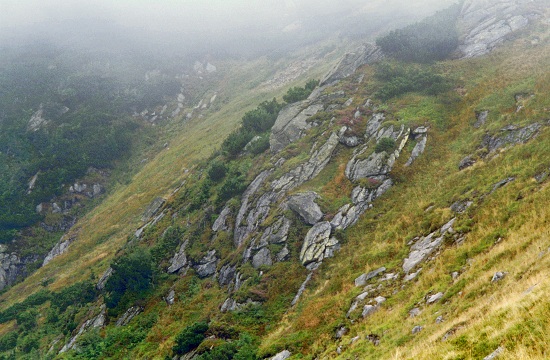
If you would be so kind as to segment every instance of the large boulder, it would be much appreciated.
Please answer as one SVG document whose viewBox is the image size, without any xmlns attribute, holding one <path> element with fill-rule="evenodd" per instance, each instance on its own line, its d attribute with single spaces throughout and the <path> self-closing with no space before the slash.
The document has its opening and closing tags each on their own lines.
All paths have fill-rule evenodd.
<svg viewBox="0 0 550 360">
<path fill-rule="evenodd" d="M 323 213 L 320 208 L 314 201 L 320 196 L 316 193 L 311 191 L 310 192 L 302 193 L 291 196 L 288 201 L 288 205 L 290 209 L 294 211 L 309 225 L 313 225 L 320 221 L 323 216 Z"/>
<path fill-rule="evenodd" d="M 290 104 L 281 110 L 271 130 L 270 141 L 270 148 L 272 152 L 277 152 L 281 150 L 286 146 L 303 136 L 305 130 L 309 129 L 311 126 L 306 120 L 325 108 L 322 103 L 311 104 L 310 100 L 304 100 L 302 101 Z"/>
<path fill-rule="evenodd" d="M 330 223 L 325 221 L 315 224 L 308 232 L 304 240 L 300 254 L 300 260 L 304 266 L 313 262 L 318 262 L 327 257 L 327 249 L 329 253 L 332 247 L 338 246 L 338 241 L 334 238 L 330 237 L 332 229 Z"/>
<path fill-rule="evenodd" d="M 216 250 L 210 250 L 196 265 L 195 263 L 194 268 L 200 278 L 205 278 L 214 275 L 216 272 L 217 263 L 219 259 L 216 256 Z"/>
</svg>

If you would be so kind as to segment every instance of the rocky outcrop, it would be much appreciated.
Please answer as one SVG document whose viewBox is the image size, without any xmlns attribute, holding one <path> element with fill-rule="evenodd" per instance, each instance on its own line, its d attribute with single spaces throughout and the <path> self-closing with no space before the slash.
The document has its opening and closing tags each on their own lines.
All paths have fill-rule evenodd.
<svg viewBox="0 0 550 360">
<path fill-rule="evenodd" d="M 482 142 L 482 146 L 486 147 L 490 154 L 500 149 L 510 145 L 523 144 L 525 143 L 537 135 L 542 126 L 540 123 L 535 123 L 524 127 L 519 127 L 512 125 L 503 128 L 496 134 L 492 136 L 490 135 L 485 135 Z"/>
<path fill-rule="evenodd" d="M 216 250 L 211 250 L 196 264 L 193 265 L 193 267 L 200 278 L 205 278 L 214 275 L 216 271 L 217 264 L 219 259 L 216 256 Z"/>
<path fill-rule="evenodd" d="M 219 231 L 229 231 L 231 227 L 229 223 L 228 224 L 228 219 L 231 214 L 231 208 L 227 206 L 226 205 L 212 226 L 212 230 L 216 232 Z"/>
<path fill-rule="evenodd" d="M 170 265 L 167 270 L 168 273 L 174 273 L 185 267 L 187 264 L 187 257 L 185 253 L 185 249 L 188 243 L 186 239 L 180 246 L 178 250 L 173 257 L 170 262 Z"/>
<path fill-rule="evenodd" d="M 50 251 L 46 256 L 43 262 L 42 266 L 46 265 L 55 258 L 61 255 L 67 251 L 70 245 L 71 244 L 76 240 L 77 236 L 73 234 L 73 235 L 69 236 L 63 235 L 59 241 Z"/>
<path fill-rule="evenodd" d="M 220 286 L 226 286 L 230 284 L 235 277 L 237 272 L 236 266 L 235 265 L 225 264 L 220 270 L 218 280 Z"/>
<path fill-rule="evenodd" d="M 276 120 L 271 130 L 270 141 L 270 148 L 272 152 L 277 152 L 283 149 L 284 147 L 302 137 L 305 131 L 312 126 L 306 120 L 325 108 L 322 103 L 313 103 L 309 100 L 304 100 L 299 102 L 293 103 L 288 105 L 280 111 Z"/>
<path fill-rule="evenodd" d="M 270 250 L 264 247 L 265 248 L 262 248 L 253 256 L 252 261 L 252 266 L 256 269 L 262 266 L 270 266 L 274 263 L 273 262 L 271 258 L 271 254 Z"/>
<path fill-rule="evenodd" d="M 76 334 L 69 339 L 69 340 L 63 347 L 59 352 L 59 354 L 63 353 L 71 349 L 75 348 L 78 338 L 85 332 L 91 329 L 96 328 L 100 328 L 105 325 L 106 317 L 106 306 L 102 305 L 100 308 L 100 313 L 90 319 L 86 320 L 79 328 Z"/>
<path fill-rule="evenodd" d="M 462 11 L 459 18 L 459 28 L 462 34 L 461 43 L 459 50 L 464 58 L 471 58 L 487 54 L 500 44 L 511 34 L 525 27 L 534 19 L 539 16 L 539 9 L 543 9 L 544 5 L 544 1 L 540 0 L 533 1 L 527 0 L 466 0 L 463 5 Z"/>
<path fill-rule="evenodd" d="M 131 306 L 116 322 L 116 326 L 126 326 L 132 319 L 143 311 L 143 308 L 139 306 Z"/>
<path fill-rule="evenodd" d="M 333 252 L 333 248 L 338 246 L 338 240 L 330 237 L 332 229 L 329 222 L 320 222 L 313 226 L 307 233 L 302 246 L 300 254 L 300 260 L 304 266 L 310 263 L 322 261 L 326 257 L 330 257 Z"/>
<path fill-rule="evenodd" d="M 476 122 L 474 124 L 474 128 L 479 128 L 485 124 L 489 114 L 489 111 L 487 110 L 483 110 L 479 111 L 476 111 L 475 114 L 476 118 Z"/>
<path fill-rule="evenodd" d="M 41 128 L 49 123 L 49 120 L 47 120 L 42 116 L 44 116 L 44 112 L 42 104 L 41 104 L 39 109 L 33 114 L 29 120 L 27 127 L 27 131 L 31 132 L 35 132 L 39 130 Z"/>
<path fill-rule="evenodd" d="M 356 287 L 361 287 L 366 285 L 368 281 L 376 277 L 386 271 L 386 267 L 382 267 L 367 273 L 365 273 L 356 278 L 354 282 Z"/>
<path fill-rule="evenodd" d="M 288 359 L 291 355 L 291 353 L 287 350 L 285 350 L 277 354 L 271 358 L 269 359 L 272 360 L 284 360 Z"/>
<path fill-rule="evenodd" d="M 334 150 L 338 143 L 338 136 L 334 133 L 332 133 L 327 141 L 319 148 L 313 151 L 312 154 L 307 162 L 298 166 L 280 178 L 272 182 L 272 188 L 276 191 L 287 191 L 292 189 L 317 176 L 325 167 L 328 163 Z"/>
<path fill-rule="evenodd" d="M 255 216 L 257 218 L 260 213 L 259 208 L 254 211 L 250 211 L 252 206 L 251 202 L 253 201 L 252 196 L 256 194 L 256 193 L 267 178 L 274 170 L 267 170 L 262 172 L 255 178 L 242 195 L 241 206 L 236 218 L 234 236 L 234 242 L 236 247 L 240 246 L 245 239 L 256 229 L 254 223 L 247 221 L 246 225 L 242 223 L 247 213 L 252 221 Z"/>
<path fill-rule="evenodd" d="M 154 216 L 155 216 L 165 203 L 166 200 L 161 197 L 157 197 L 148 205 L 143 214 L 141 220 L 144 222 L 148 221 Z"/>
<path fill-rule="evenodd" d="M 288 201 L 288 207 L 292 210 L 296 212 L 307 224 L 312 225 L 316 224 L 323 216 L 323 213 L 320 208 L 315 202 L 315 200 L 320 197 L 317 193 L 309 191 L 311 192 L 302 193 L 291 196 Z"/>
<path fill-rule="evenodd" d="M 325 76 L 320 83 L 321 86 L 340 80 L 349 76 L 355 72 L 360 66 L 377 62 L 384 59 L 384 55 L 378 46 L 367 43 L 359 47 L 353 52 L 346 54 Z"/>
<path fill-rule="evenodd" d="M 17 281 L 18 277 L 25 274 L 25 262 L 21 260 L 17 254 L 13 253 L 9 254 L 2 252 L 0 252 L 0 290 L 4 289 L 5 287 L 13 284 Z"/>
<path fill-rule="evenodd" d="M 107 282 L 113 273 L 113 270 L 110 266 L 103 274 L 99 280 L 96 286 L 97 289 L 101 291 L 102 290 L 104 289 Z"/>
<path fill-rule="evenodd" d="M 427 141 L 427 137 L 426 135 L 422 135 L 418 141 L 413 149 L 409 158 L 405 164 L 405 166 L 409 166 L 424 152 L 426 145 Z"/>
<path fill-rule="evenodd" d="M 407 274 L 414 268 L 425 260 L 442 244 L 446 233 L 454 233 L 452 226 L 457 218 L 453 218 L 438 230 L 424 237 L 418 238 L 411 247 L 411 250 L 408 257 L 404 260 L 403 267 L 403 271 Z"/>
</svg>

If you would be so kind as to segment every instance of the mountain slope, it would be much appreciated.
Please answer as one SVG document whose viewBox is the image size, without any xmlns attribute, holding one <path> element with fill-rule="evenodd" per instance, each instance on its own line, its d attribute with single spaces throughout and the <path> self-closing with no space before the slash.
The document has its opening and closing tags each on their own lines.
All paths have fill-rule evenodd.
<svg viewBox="0 0 550 360">
<path fill-rule="evenodd" d="M 270 132 L 258 130 L 258 138 L 237 154 L 218 135 L 230 133 L 243 115 L 243 125 L 234 137 L 246 134 L 246 119 L 263 117 L 273 103 L 265 102 L 250 113 L 251 105 L 281 94 L 280 90 L 258 93 L 253 100 L 244 89 L 258 79 L 254 74 L 257 63 L 229 78 L 241 83 L 227 88 L 244 90 L 217 113 L 182 126 L 187 132 L 166 135 L 170 144 L 135 177 L 81 221 L 77 241 L 62 255 L 4 294 L 0 344 L 8 357 L 12 352 L 23 358 L 151 358 L 244 359 L 265 358 L 278 354 L 279 358 L 482 358 L 496 351 L 503 358 L 545 358 L 548 340 L 547 307 L 548 228 L 545 204 L 548 200 L 549 150 L 550 31 L 545 20 L 534 20 L 488 56 L 444 61 L 427 65 L 386 61 L 369 47 L 361 48 L 376 56 L 362 58 L 359 70 L 352 54 L 340 65 L 353 67 L 338 72 L 349 77 L 316 88 L 308 98 L 287 104 L 279 113 Z M 269 139 L 270 149 L 254 155 L 253 143 Z M 309 74 L 319 78 L 328 68 L 327 64 Z"/>
</svg>

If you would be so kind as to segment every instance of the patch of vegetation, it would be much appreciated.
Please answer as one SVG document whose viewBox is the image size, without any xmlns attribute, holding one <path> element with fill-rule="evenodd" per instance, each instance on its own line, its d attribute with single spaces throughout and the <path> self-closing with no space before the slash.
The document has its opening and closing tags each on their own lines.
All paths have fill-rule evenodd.
<svg viewBox="0 0 550 360">
<path fill-rule="evenodd" d="M 111 266 L 113 273 L 109 278 L 105 285 L 106 296 L 105 297 L 105 303 L 108 308 L 113 310 L 110 314 L 116 314 L 125 310 L 134 301 L 141 299 L 152 286 L 154 273 L 151 254 L 146 250 L 136 247 L 133 251 L 115 261 Z"/>
<path fill-rule="evenodd" d="M 382 83 L 375 95 L 380 99 L 385 101 L 409 92 L 417 92 L 428 95 L 437 95 L 445 92 L 450 89 L 450 83 L 446 78 L 436 72 L 434 68 L 422 65 L 416 65 L 393 62 L 383 62 L 376 65 L 375 77 Z"/>
<path fill-rule="evenodd" d="M 319 81 L 311 79 L 307 82 L 304 87 L 291 87 L 283 97 L 283 100 L 288 104 L 296 102 L 307 99 L 307 98 L 312 92 L 319 83 Z"/>
<path fill-rule="evenodd" d="M 458 32 L 456 24 L 458 16 L 462 8 L 460 4 L 455 4 L 447 9 L 439 12 L 432 16 L 420 22 L 408 26 L 404 28 L 391 31 L 390 33 L 377 39 L 376 44 L 387 54 L 400 61 L 415 62 L 423 63 L 442 60 L 446 59 L 459 46 Z"/>
<path fill-rule="evenodd" d="M 196 322 L 186 327 L 176 336 L 175 340 L 175 344 L 172 349 L 175 354 L 182 355 L 187 353 L 198 347 L 200 344 L 206 337 L 205 333 L 208 331 L 208 324 L 205 322 Z"/>
<path fill-rule="evenodd" d="M 387 137 L 382 137 L 377 143 L 375 147 L 375 152 L 378 153 L 385 152 L 389 154 L 395 150 L 396 148 L 396 142 L 393 138 Z"/>
</svg>

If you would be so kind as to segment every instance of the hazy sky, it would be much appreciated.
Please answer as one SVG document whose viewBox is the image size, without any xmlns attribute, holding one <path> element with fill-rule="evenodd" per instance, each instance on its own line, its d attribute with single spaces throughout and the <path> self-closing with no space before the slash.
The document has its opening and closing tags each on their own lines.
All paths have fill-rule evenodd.
<svg viewBox="0 0 550 360">
<path fill-rule="evenodd" d="M 285 33 L 295 33 L 301 35 L 305 32 L 343 30 L 354 31 L 353 27 L 367 26 L 371 22 L 381 21 L 383 17 L 394 20 L 410 13 L 411 17 L 416 19 L 422 15 L 428 15 L 454 1 L 452 0 L 424 0 L 420 1 L 404 0 L 147 0 L 0 0 L 0 38 L 7 38 L 24 35 L 28 37 L 58 37 L 64 34 L 68 36 L 82 32 L 87 33 L 117 31 L 112 29 L 119 29 L 151 39 L 182 37 L 188 39 L 221 42 L 237 39 L 261 38 L 270 35 Z M 349 19 L 349 29 L 344 28 Z"/>
</svg>

